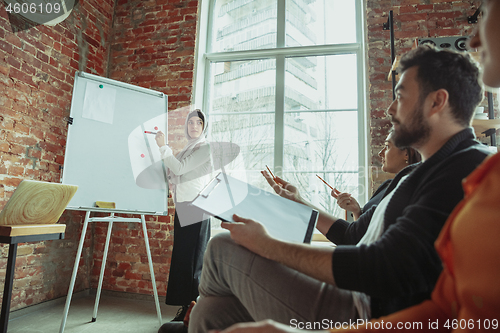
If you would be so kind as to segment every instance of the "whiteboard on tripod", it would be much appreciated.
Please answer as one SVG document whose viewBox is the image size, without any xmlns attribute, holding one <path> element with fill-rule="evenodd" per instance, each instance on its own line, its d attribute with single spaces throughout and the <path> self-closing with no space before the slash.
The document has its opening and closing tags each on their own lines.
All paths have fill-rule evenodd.
<svg viewBox="0 0 500 333">
<path fill-rule="evenodd" d="M 167 215 L 167 209 L 168 186 L 166 174 L 167 170 L 163 164 L 153 135 L 145 132 L 163 131 L 167 135 L 168 122 L 167 117 L 168 98 L 163 93 L 87 73 L 77 72 L 75 76 L 62 178 L 62 182 L 79 186 L 78 191 L 68 205 L 68 209 L 88 209 L 96 206 L 96 201 L 115 203 L 116 210 L 145 214 Z"/>
</svg>

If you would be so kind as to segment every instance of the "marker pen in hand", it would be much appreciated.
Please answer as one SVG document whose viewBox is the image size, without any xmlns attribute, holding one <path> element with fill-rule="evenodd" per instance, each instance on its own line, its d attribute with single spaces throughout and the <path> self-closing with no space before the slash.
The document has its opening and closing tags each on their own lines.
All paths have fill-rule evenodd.
<svg viewBox="0 0 500 333">
<path fill-rule="evenodd" d="M 157 133 L 158 132 L 144 131 L 144 133 L 149 134 L 151 134 L 156 135 Z"/>
</svg>

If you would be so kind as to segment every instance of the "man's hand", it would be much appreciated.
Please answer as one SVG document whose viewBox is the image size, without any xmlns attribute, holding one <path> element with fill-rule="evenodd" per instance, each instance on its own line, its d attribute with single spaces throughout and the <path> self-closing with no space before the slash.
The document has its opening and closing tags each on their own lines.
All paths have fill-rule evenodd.
<svg viewBox="0 0 500 333">
<path fill-rule="evenodd" d="M 261 256 L 268 258 L 268 248 L 273 239 L 267 232 L 264 226 L 258 222 L 250 219 L 243 218 L 235 214 L 233 216 L 234 223 L 222 222 L 221 227 L 230 231 L 231 237 L 236 243 Z"/>
<path fill-rule="evenodd" d="M 297 188 L 293 185 L 289 183 L 278 177 L 273 177 L 266 171 L 261 171 L 262 174 L 266 179 L 269 184 L 277 194 L 280 196 L 299 203 L 304 203 Z"/>
<path fill-rule="evenodd" d="M 335 284 L 331 266 L 333 251 L 334 249 L 330 247 L 314 247 L 309 244 L 305 244 L 286 242 L 274 238 L 269 235 L 263 225 L 253 220 L 240 217 L 237 215 L 233 215 L 234 223 L 222 222 L 221 227 L 230 231 L 232 239 L 238 244 L 263 257 L 283 264 L 291 268 L 301 272 L 309 276 L 330 284 Z"/>
<path fill-rule="evenodd" d="M 273 177 L 266 171 L 261 171 L 262 174 L 266 179 L 269 184 L 274 190 L 280 196 L 288 199 L 302 204 L 310 207 L 316 210 L 320 213 L 317 223 L 316 227 L 321 233 L 326 234 L 335 221 L 337 221 L 339 218 L 333 216 L 319 208 L 316 207 L 302 198 L 300 195 L 299 190 L 294 186 L 278 177 Z"/>
<path fill-rule="evenodd" d="M 264 320 L 264 321 L 248 323 L 242 323 L 236 324 L 222 331 L 212 331 L 209 333 L 294 333 L 298 331 L 283 324 L 275 322 L 271 320 Z"/>
</svg>

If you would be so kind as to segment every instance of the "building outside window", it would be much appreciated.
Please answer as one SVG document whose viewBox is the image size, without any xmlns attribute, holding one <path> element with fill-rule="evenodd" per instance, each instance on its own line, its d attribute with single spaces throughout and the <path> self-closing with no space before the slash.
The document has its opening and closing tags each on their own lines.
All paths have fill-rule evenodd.
<svg viewBox="0 0 500 333">
<path fill-rule="evenodd" d="M 267 165 L 278 175 L 298 186 L 302 195 L 315 204 L 336 215 L 343 214 L 330 194 L 330 189 L 315 176 L 320 176 L 339 190 L 350 192 L 362 202 L 366 200 L 364 164 L 365 166 L 364 65 L 361 2 L 357 0 L 204 0 L 202 7 L 206 17 L 199 38 L 207 37 L 198 50 L 198 73 L 196 83 L 199 93 L 194 97 L 209 116 L 209 140 L 237 143 L 241 149 L 240 156 L 226 169 L 228 173 L 266 190 L 271 190 L 260 173 Z"/>
</svg>

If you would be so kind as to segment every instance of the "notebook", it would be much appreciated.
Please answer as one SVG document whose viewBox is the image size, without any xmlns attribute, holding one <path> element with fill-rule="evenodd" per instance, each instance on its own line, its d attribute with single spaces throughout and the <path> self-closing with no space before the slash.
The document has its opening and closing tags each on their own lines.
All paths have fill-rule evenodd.
<svg viewBox="0 0 500 333">
<path fill-rule="evenodd" d="M 224 221 L 233 222 L 233 214 L 258 221 L 264 225 L 271 236 L 286 241 L 304 243 L 310 243 L 311 239 L 318 217 L 318 212 L 309 207 L 284 198 L 241 181 L 221 172 L 202 190 L 192 203 L 192 205 L 203 211 Z"/>
<path fill-rule="evenodd" d="M 79 186 L 65 184 L 44 182 L 31 180 L 23 180 L 16 189 L 4 208 L 0 213 L 0 226 L 11 225 L 56 224 L 71 199 Z"/>
</svg>

